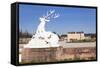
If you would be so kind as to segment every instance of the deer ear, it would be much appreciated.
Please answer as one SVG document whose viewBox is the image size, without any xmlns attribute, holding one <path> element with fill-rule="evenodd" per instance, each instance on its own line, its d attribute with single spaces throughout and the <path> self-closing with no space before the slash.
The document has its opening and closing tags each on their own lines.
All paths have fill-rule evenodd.
<svg viewBox="0 0 100 68">
<path fill-rule="evenodd" d="M 46 20 L 48 22 L 51 20 Z"/>
<path fill-rule="evenodd" d="M 40 19 L 41 21 L 41 16 Z"/>
<path fill-rule="evenodd" d="M 40 21 L 42 21 L 44 19 L 40 17 Z"/>
</svg>

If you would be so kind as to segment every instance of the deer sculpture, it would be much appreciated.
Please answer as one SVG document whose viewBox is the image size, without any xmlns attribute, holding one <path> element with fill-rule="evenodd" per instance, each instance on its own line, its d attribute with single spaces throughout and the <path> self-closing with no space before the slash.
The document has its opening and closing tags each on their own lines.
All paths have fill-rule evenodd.
<svg viewBox="0 0 100 68">
<path fill-rule="evenodd" d="M 42 16 L 41 18 L 40 16 L 40 25 L 39 23 L 38 27 L 36 31 L 36 32 L 35 36 L 34 34 L 31 40 L 29 43 L 31 43 L 35 41 L 32 41 L 32 39 L 34 40 L 35 39 L 42 40 L 43 43 L 44 41 L 46 46 L 47 44 L 51 46 L 52 47 L 54 47 L 59 46 L 58 41 L 59 41 L 59 37 L 55 34 L 53 32 L 47 31 L 46 32 L 45 27 L 46 23 L 51 22 L 49 21 L 53 18 L 58 18 L 59 16 L 59 14 L 57 14 L 56 15 L 55 10 L 50 10 L 52 11 L 47 12 L 47 14 Z M 36 43 L 37 42 L 35 42 L 35 43 Z M 42 47 L 42 44 L 41 45 Z M 34 44 L 34 46 L 35 46 L 35 45 Z"/>
</svg>

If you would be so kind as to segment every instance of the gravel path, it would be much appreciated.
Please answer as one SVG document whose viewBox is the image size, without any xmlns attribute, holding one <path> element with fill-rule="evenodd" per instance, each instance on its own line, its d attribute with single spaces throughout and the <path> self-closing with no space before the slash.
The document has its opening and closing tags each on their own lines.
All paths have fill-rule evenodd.
<svg viewBox="0 0 100 68">
<path fill-rule="evenodd" d="M 78 43 L 66 43 L 62 41 L 63 42 L 59 42 L 59 44 L 66 48 L 73 48 L 76 47 L 74 48 L 83 47 L 96 47 L 96 42 L 90 42 Z"/>
</svg>

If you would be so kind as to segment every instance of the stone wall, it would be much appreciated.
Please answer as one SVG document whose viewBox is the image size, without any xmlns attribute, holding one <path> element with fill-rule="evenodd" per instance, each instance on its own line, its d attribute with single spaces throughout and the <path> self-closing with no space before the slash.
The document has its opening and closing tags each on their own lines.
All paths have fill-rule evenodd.
<svg viewBox="0 0 100 68">
<path fill-rule="evenodd" d="M 63 54 L 60 59 L 66 59 L 79 60 L 92 60 L 92 58 L 96 58 L 96 48 L 94 47 L 81 47 L 79 48 L 63 48 L 63 50 L 62 54 Z"/>
<path fill-rule="evenodd" d="M 87 60 L 91 60 L 95 58 L 96 58 L 96 51 L 95 47 L 88 47 L 74 48 L 69 48 L 57 47 L 53 47 L 51 48 L 24 48 L 22 51 L 22 63 L 32 63 L 47 62 L 52 62 L 61 61 L 65 61 L 66 59 L 66 61 L 70 59 L 70 60 L 74 61 L 75 60 L 84 60 L 82 59 Z"/>
<path fill-rule="evenodd" d="M 59 57 L 61 53 L 59 52 L 62 50 L 59 46 L 58 48 L 56 47 L 54 48 L 24 48 L 22 51 L 22 62 L 26 63 L 30 63 L 30 62 L 34 63 L 39 62 L 52 62 L 57 61 L 57 57 Z"/>
</svg>

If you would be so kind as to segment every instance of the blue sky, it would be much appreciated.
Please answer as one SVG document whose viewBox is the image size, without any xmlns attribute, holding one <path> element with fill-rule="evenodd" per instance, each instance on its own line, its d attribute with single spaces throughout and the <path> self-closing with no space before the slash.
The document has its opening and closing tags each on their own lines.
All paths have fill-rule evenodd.
<svg viewBox="0 0 100 68">
<path fill-rule="evenodd" d="M 22 31 L 27 31 L 31 33 L 35 32 L 37 28 L 37 27 L 39 24 L 40 23 L 39 18 L 47 13 L 47 11 L 51 10 L 55 10 L 57 14 L 58 12 L 60 15 L 61 16 L 55 19 L 51 19 L 51 21 L 46 24 L 46 30 L 48 31 L 57 32 L 59 34 L 67 34 L 67 32 L 78 31 L 82 31 L 86 33 L 95 33 L 96 31 L 96 10 L 93 8 L 84 8 L 68 7 L 64 7 L 48 6 L 32 5 L 28 5 L 20 4 L 19 7 L 19 26 Z"/>
</svg>

